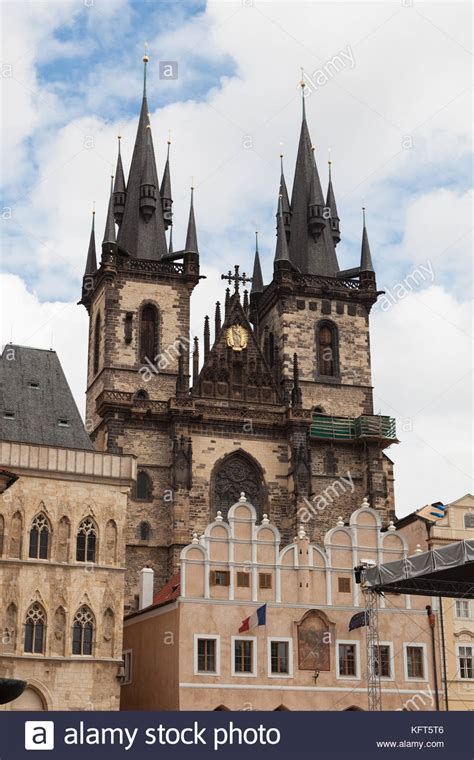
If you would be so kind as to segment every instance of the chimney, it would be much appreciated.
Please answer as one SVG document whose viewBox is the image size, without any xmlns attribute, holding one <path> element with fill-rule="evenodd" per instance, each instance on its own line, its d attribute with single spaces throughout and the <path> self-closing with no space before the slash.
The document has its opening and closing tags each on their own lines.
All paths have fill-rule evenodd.
<svg viewBox="0 0 474 760">
<path fill-rule="evenodd" d="M 154 570 L 148 567 L 144 567 L 140 572 L 139 589 L 139 610 L 140 610 L 151 605 L 153 601 L 154 579 Z"/>
</svg>

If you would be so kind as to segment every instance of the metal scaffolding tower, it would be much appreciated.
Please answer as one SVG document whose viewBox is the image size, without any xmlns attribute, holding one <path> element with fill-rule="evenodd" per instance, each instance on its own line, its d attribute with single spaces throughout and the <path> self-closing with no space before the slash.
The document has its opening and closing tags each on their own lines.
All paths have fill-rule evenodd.
<svg viewBox="0 0 474 760">
<path fill-rule="evenodd" d="M 380 657 L 380 645 L 378 629 L 378 605 L 379 603 L 378 594 L 370 589 L 364 588 L 363 590 L 365 597 L 366 633 L 366 651 L 367 673 L 368 707 L 369 711 L 378 711 L 382 709 L 381 702 L 381 689 L 380 672 L 381 668 Z"/>
</svg>

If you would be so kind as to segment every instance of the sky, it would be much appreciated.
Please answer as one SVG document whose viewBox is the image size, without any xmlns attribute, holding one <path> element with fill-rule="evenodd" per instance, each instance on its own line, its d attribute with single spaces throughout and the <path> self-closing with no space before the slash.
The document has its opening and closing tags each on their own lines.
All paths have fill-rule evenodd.
<svg viewBox="0 0 474 760">
<path fill-rule="evenodd" d="M 1 341 L 57 350 L 81 412 L 84 408 L 88 321 L 85 308 L 77 306 L 89 238 L 92 206 L 95 201 L 98 244 L 104 228 L 110 178 L 115 166 L 118 134 L 122 134 L 122 155 L 128 171 L 141 101 L 144 41 L 148 42 L 148 101 L 160 175 L 170 137 L 175 249 L 184 243 L 191 183 L 195 185 L 195 204 L 202 272 L 206 275 L 192 297 L 192 331 L 199 335 L 210 302 L 223 295 L 220 274 L 236 263 L 251 271 L 255 228 L 259 233 L 264 280 L 270 281 L 275 244 L 275 212 L 279 178 L 279 153 L 283 153 L 287 183 L 291 188 L 301 117 L 300 78 L 304 69 L 307 117 L 323 187 L 327 182 L 327 161 L 330 154 L 342 234 L 337 250 L 341 269 L 359 264 L 362 206 L 367 207 L 367 223 L 378 286 L 386 291 L 370 314 L 375 412 L 396 417 L 399 443 L 386 451 L 395 464 L 396 509 L 400 517 L 430 501 L 452 501 L 472 490 L 472 319 L 470 73 L 470 4 L 453 2 L 263 2 L 259 0 L 152 2 L 145 0 L 75 0 L 2 2 L 2 171 Z M 163 80 L 159 68 L 171 60 L 178 77 Z"/>
</svg>

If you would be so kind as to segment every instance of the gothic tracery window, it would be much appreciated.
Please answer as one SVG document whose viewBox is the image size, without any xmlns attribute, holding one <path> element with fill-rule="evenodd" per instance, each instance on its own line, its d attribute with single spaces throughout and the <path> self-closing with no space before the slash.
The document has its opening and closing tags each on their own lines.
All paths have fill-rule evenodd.
<svg viewBox="0 0 474 760">
<path fill-rule="evenodd" d="M 39 513 L 33 520 L 30 531 L 29 544 L 29 558 L 42 559 L 48 559 L 49 550 L 50 528 L 49 521 L 43 513 Z"/>
<path fill-rule="evenodd" d="M 83 605 L 78 611 L 74 617 L 73 628 L 72 655 L 92 655 L 94 626 L 94 617 L 92 612 L 87 605 Z"/>
<path fill-rule="evenodd" d="M 324 321 L 317 326 L 316 332 L 317 354 L 317 367 L 318 375 L 325 377 L 337 377 L 339 373 L 338 358 L 338 343 L 337 328 L 332 322 Z"/>
<path fill-rule="evenodd" d="M 83 562 L 96 562 L 97 530 L 94 521 L 89 517 L 83 520 L 79 526 L 76 539 L 76 561 Z"/>
<path fill-rule="evenodd" d="M 38 603 L 34 603 L 29 609 L 26 616 L 24 636 L 24 653 L 30 653 L 41 654 L 44 650 L 46 620 L 46 616 L 43 607 Z"/>
<path fill-rule="evenodd" d="M 243 491 L 247 499 L 255 508 L 260 519 L 264 511 L 264 503 L 265 495 L 262 475 L 257 465 L 244 452 L 238 452 L 227 456 L 221 461 L 217 463 L 213 473 L 211 489 L 211 502 L 214 516 L 219 510 L 225 518 L 230 506 L 239 500 L 240 495 Z"/>
<path fill-rule="evenodd" d="M 147 357 L 152 363 L 157 353 L 158 343 L 158 319 L 157 310 L 153 305 L 149 304 L 143 308 L 141 313 L 140 330 L 140 361 L 144 362 Z"/>
</svg>

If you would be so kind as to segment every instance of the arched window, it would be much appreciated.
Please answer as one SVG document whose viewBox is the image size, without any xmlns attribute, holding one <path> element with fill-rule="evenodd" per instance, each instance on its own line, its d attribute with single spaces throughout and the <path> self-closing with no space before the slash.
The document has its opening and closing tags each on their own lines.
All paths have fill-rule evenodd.
<svg viewBox="0 0 474 760">
<path fill-rule="evenodd" d="M 251 457 L 242 450 L 226 456 L 216 464 L 211 479 L 211 495 L 212 515 L 216 515 L 217 511 L 221 511 L 224 519 L 230 507 L 238 500 L 242 491 L 245 493 L 247 500 L 255 507 L 259 520 L 265 510 L 265 490 L 261 470 Z"/>
<path fill-rule="evenodd" d="M 338 348 L 338 338 L 336 325 L 328 321 L 324 321 L 317 325 L 316 333 L 317 355 L 317 371 L 319 376 L 326 377 L 337 377 L 339 373 Z"/>
<path fill-rule="evenodd" d="M 21 513 L 18 510 L 13 516 L 11 521 L 10 538 L 10 545 L 9 556 L 13 558 L 21 558 L 22 548 L 23 520 Z"/>
<path fill-rule="evenodd" d="M 74 616 L 73 629 L 72 655 L 91 655 L 93 646 L 94 618 L 92 612 L 87 605 L 83 605 Z"/>
<path fill-rule="evenodd" d="M 46 620 L 46 616 L 43 607 L 38 603 L 34 603 L 29 609 L 26 616 L 24 640 L 24 652 L 29 653 L 41 654 L 44 650 Z"/>
<path fill-rule="evenodd" d="M 86 517 L 81 523 L 77 532 L 76 545 L 76 561 L 83 562 L 96 562 L 97 529 L 91 517 Z"/>
<path fill-rule="evenodd" d="M 96 318 L 95 324 L 94 335 L 94 344 L 93 365 L 93 369 L 94 375 L 97 374 L 99 367 L 100 354 L 101 328 L 101 318 L 99 313 Z"/>
<path fill-rule="evenodd" d="M 29 551 L 29 558 L 42 559 L 48 559 L 49 549 L 50 527 L 49 521 L 43 513 L 39 513 L 34 519 L 30 530 Z"/>
<path fill-rule="evenodd" d="M 149 304 L 143 308 L 141 313 L 140 332 L 140 361 L 144 361 L 147 357 L 152 363 L 158 351 L 158 318 L 156 309 L 153 305 Z"/>
<path fill-rule="evenodd" d="M 147 521 L 142 521 L 139 525 L 139 539 L 143 541 L 146 541 L 150 539 L 151 531 L 150 525 Z"/>
<path fill-rule="evenodd" d="M 149 500 L 151 495 L 151 488 L 150 479 L 147 473 L 143 470 L 138 472 L 137 476 L 136 487 L 136 498 L 140 500 Z"/>
<path fill-rule="evenodd" d="M 140 389 L 135 395 L 135 399 L 140 400 L 148 400 L 149 397 L 147 391 L 143 389 Z"/>
</svg>

